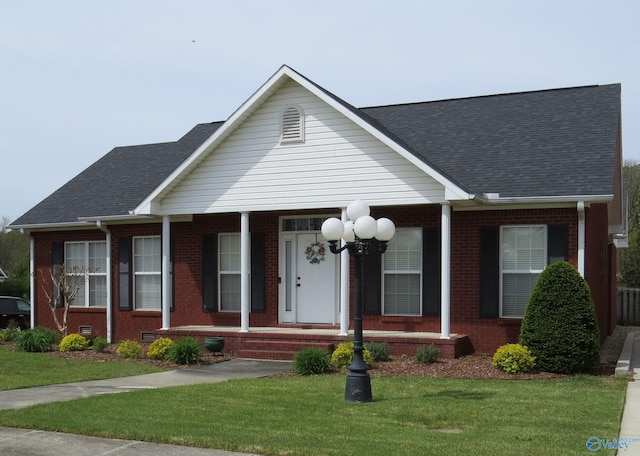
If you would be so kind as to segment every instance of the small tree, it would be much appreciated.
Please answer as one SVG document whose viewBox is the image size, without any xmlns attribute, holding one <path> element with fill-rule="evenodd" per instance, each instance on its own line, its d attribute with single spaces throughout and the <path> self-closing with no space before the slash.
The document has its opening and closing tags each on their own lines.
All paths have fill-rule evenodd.
<svg viewBox="0 0 640 456">
<path fill-rule="evenodd" d="M 42 273 L 42 288 L 47 298 L 52 314 L 54 322 L 58 330 L 63 336 L 67 336 L 67 322 L 69 306 L 72 304 L 79 292 L 84 287 L 90 271 L 86 268 L 82 267 L 76 267 L 68 268 L 64 264 L 48 269 L 48 278 Z M 62 309 L 62 314 L 60 318 L 58 314 L 60 309 Z"/>
<path fill-rule="evenodd" d="M 583 371 L 594 365 L 599 359 L 600 340 L 595 307 L 588 284 L 569 262 L 557 262 L 548 266 L 541 274 L 532 292 L 521 326 L 520 343 L 528 348 L 536 360 L 536 367 L 544 371 L 562 373 L 573 373 Z"/>
</svg>

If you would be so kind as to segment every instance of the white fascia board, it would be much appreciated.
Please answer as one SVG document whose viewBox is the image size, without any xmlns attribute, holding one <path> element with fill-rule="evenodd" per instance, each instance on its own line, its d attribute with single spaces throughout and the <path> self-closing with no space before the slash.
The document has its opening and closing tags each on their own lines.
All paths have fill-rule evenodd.
<svg viewBox="0 0 640 456">
<path fill-rule="evenodd" d="M 515 204 L 547 204 L 570 203 L 574 203 L 580 201 L 587 203 L 606 203 L 613 200 L 613 195 L 609 194 L 610 195 L 581 195 L 559 196 L 542 196 L 520 197 L 504 197 L 494 196 L 484 197 L 476 194 L 474 199 L 484 204 L 492 205 Z M 490 195 L 498 195 L 496 194 L 487 194 Z"/>
<path fill-rule="evenodd" d="M 401 146 L 365 121 L 339 102 L 327 94 L 317 86 L 301 75 L 284 64 L 277 72 L 273 75 L 248 99 L 206 140 L 146 198 L 133 210 L 132 214 L 162 214 L 152 211 L 160 209 L 153 203 L 170 188 L 175 185 L 194 167 L 204 158 L 211 147 L 228 135 L 245 116 L 257 109 L 263 100 L 277 89 L 284 78 L 289 78 L 302 86 L 406 159 L 429 176 L 444 186 L 447 200 L 467 200 L 474 197 L 456 185 Z"/>
</svg>

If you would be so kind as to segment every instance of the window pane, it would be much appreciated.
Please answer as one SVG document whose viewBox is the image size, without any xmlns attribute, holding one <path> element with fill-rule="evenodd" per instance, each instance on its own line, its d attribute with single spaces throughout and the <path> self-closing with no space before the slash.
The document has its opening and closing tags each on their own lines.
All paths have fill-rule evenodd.
<svg viewBox="0 0 640 456">
<path fill-rule="evenodd" d="M 240 274 L 220 274 L 220 311 L 234 311 L 238 312 L 241 310 L 240 281 Z"/>
<path fill-rule="evenodd" d="M 134 238 L 134 264 L 135 272 L 161 272 L 161 242 L 159 237 L 146 237 L 144 238 Z"/>
<path fill-rule="evenodd" d="M 106 273 L 106 242 L 93 242 L 89 244 L 89 268 L 91 272 L 97 272 Z"/>
<path fill-rule="evenodd" d="M 86 285 L 80 287 L 76 296 L 73 301 L 70 305 L 72 307 L 81 307 L 86 306 Z"/>
<path fill-rule="evenodd" d="M 240 266 L 241 257 L 240 252 L 240 234 L 228 234 L 226 235 L 220 235 L 220 272 L 239 272 L 241 267 Z"/>
<path fill-rule="evenodd" d="M 74 268 L 82 268 L 87 266 L 85 262 L 86 258 L 85 252 L 86 244 L 82 242 L 74 242 L 70 243 L 65 243 L 65 265 L 68 272 Z"/>
<path fill-rule="evenodd" d="M 403 229 L 397 231 L 395 235 L 388 244 L 387 250 L 383 257 L 384 271 L 420 271 L 422 266 L 422 241 L 421 230 L 417 229 Z"/>
<path fill-rule="evenodd" d="M 385 274 L 384 279 L 384 313 L 387 315 L 420 315 L 421 306 L 420 305 L 420 274 Z"/>
<path fill-rule="evenodd" d="M 158 275 L 137 275 L 135 279 L 135 306 L 137 310 L 161 310 L 161 277 Z"/>
<path fill-rule="evenodd" d="M 103 276 L 90 276 L 89 281 L 89 306 L 102 307 L 106 307 L 107 298 L 106 293 L 106 276 L 102 275 Z"/>
<path fill-rule="evenodd" d="M 534 286 L 538 278 L 539 274 L 503 274 L 503 293 L 502 316 L 507 317 L 520 317 L 524 316 L 524 312 Z"/>
</svg>

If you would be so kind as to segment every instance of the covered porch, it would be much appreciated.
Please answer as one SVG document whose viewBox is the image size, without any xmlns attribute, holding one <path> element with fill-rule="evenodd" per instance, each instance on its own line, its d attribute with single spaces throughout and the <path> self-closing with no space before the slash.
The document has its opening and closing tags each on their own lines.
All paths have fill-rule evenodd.
<svg viewBox="0 0 640 456">
<path fill-rule="evenodd" d="M 307 347 L 317 347 L 331 352 L 340 342 L 352 340 L 354 331 L 349 331 L 347 335 L 339 335 L 339 327 L 287 326 L 283 325 L 276 327 L 251 327 L 250 331 L 242 331 L 242 327 L 189 325 L 155 330 L 155 337 L 169 337 L 173 339 L 190 336 L 194 337 L 203 343 L 206 337 L 223 337 L 225 341 L 224 352 L 233 352 L 239 357 L 260 359 L 291 360 L 297 352 Z M 391 354 L 395 356 L 407 355 L 413 358 L 418 348 L 432 344 L 440 349 L 440 358 L 451 359 L 473 353 L 474 349 L 468 336 L 460 334 L 451 334 L 449 338 L 442 338 L 441 333 L 374 330 L 363 330 L 364 342 L 387 342 L 390 346 Z"/>
</svg>

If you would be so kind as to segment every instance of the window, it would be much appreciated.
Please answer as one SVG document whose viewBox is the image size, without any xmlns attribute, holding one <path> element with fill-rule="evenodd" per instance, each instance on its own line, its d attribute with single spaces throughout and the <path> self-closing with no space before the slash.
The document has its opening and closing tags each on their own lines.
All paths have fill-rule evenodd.
<svg viewBox="0 0 640 456">
<path fill-rule="evenodd" d="M 161 238 L 158 236 L 149 236 L 147 237 L 138 237 L 134 238 L 134 256 L 133 260 L 134 266 L 134 308 L 137 310 L 161 310 Z"/>
<path fill-rule="evenodd" d="M 387 250 L 383 257 L 383 307 L 385 315 L 421 316 L 422 250 L 422 229 L 398 229 L 395 235 L 388 244 Z"/>
<path fill-rule="evenodd" d="M 88 278 L 77 294 L 71 305 L 75 307 L 106 307 L 107 294 L 106 291 L 106 241 L 89 241 L 87 242 L 69 242 L 65 243 L 65 263 L 67 274 L 72 274 L 74 270 L 79 271 L 86 272 Z"/>
<path fill-rule="evenodd" d="M 284 109 L 282 113 L 282 126 L 281 143 L 292 142 L 300 142 L 304 141 L 304 116 L 301 110 L 294 106 L 289 106 Z"/>
<path fill-rule="evenodd" d="M 241 308 L 241 280 L 240 276 L 241 268 L 240 264 L 241 260 L 240 247 L 241 240 L 239 234 L 219 234 L 219 295 L 220 311 L 235 312 L 240 312 Z"/>
<path fill-rule="evenodd" d="M 544 224 L 534 226 L 502 226 L 501 231 L 500 263 L 501 267 L 501 317 L 508 318 L 522 318 L 532 290 L 540 274 L 546 266 L 547 258 L 547 228 Z"/>
</svg>

